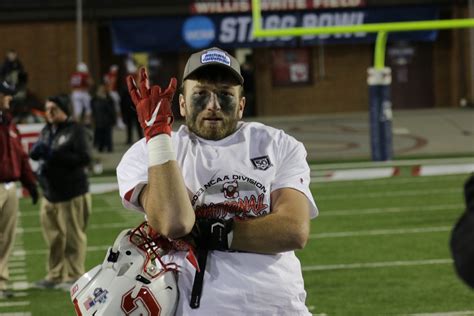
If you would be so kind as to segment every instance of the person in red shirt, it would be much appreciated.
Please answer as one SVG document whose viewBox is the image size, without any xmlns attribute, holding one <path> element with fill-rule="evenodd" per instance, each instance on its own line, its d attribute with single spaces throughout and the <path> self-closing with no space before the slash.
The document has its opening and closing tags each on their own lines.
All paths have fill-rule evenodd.
<svg viewBox="0 0 474 316">
<path fill-rule="evenodd" d="M 91 77 L 87 66 L 84 62 L 80 62 L 77 66 L 76 71 L 71 75 L 70 79 L 70 83 L 72 91 L 71 97 L 73 108 L 73 117 L 75 121 L 82 123 L 85 125 L 91 125 L 91 108 L 90 104 L 91 100 L 91 96 L 89 92 L 90 89 L 93 84 L 93 81 Z"/>
<path fill-rule="evenodd" d="M 8 261 L 10 255 L 13 248 L 18 214 L 19 203 L 16 191 L 16 181 L 21 181 L 22 184 L 28 191 L 35 205 L 38 199 L 38 194 L 35 177 L 30 166 L 29 161 L 28 154 L 23 150 L 20 139 L 20 135 L 15 125 L 9 112 L 11 99 L 15 92 L 5 81 L 0 84 L 0 299 L 13 297 L 14 293 L 7 289 L 7 282 L 9 278 Z"/>
</svg>

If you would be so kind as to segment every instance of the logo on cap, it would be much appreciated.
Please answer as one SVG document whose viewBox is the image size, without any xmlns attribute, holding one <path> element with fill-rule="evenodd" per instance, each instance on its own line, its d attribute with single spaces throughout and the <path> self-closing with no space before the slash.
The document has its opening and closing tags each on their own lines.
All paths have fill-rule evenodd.
<svg viewBox="0 0 474 316">
<path fill-rule="evenodd" d="M 207 51 L 201 55 L 201 63 L 204 64 L 212 62 L 216 62 L 224 64 L 228 66 L 232 65 L 231 64 L 231 61 L 229 56 L 222 51 L 216 50 L 210 50 L 208 51 Z"/>
</svg>

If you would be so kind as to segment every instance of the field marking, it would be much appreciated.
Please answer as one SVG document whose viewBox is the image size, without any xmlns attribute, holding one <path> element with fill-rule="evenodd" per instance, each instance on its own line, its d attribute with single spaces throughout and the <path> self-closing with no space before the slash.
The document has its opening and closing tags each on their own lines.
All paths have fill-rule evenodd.
<svg viewBox="0 0 474 316">
<path fill-rule="evenodd" d="M 443 210 L 441 211 L 458 209 L 461 210 L 465 207 L 464 204 L 458 203 L 456 204 L 439 205 L 423 206 L 395 207 L 383 208 L 353 209 L 351 210 L 346 210 L 324 211 L 320 212 L 319 216 L 325 217 L 334 216 L 361 215 L 370 214 L 377 214 L 396 213 L 416 211 L 434 211 Z"/>
<path fill-rule="evenodd" d="M 423 313 L 407 314 L 407 316 L 459 316 L 470 315 L 474 315 L 474 311 L 470 310 L 472 311 L 453 311 L 447 312 L 429 313 Z"/>
<path fill-rule="evenodd" d="M 21 257 L 23 256 L 12 256 L 9 258 L 9 262 L 13 262 L 24 261 L 26 260 L 26 257 L 25 256 Z"/>
<path fill-rule="evenodd" d="M 16 290 L 26 290 L 30 288 L 30 285 L 28 281 L 16 281 L 18 282 L 13 282 L 10 287 L 11 289 Z"/>
<path fill-rule="evenodd" d="M 31 316 L 33 315 L 29 312 L 13 312 L 9 313 L 0 313 L 0 316 Z"/>
<path fill-rule="evenodd" d="M 12 276 L 8 279 L 11 281 L 23 281 L 27 280 L 27 276 L 25 275 L 15 275 L 17 276 Z"/>
<path fill-rule="evenodd" d="M 311 239 L 330 238 L 348 237 L 363 236 L 388 235 L 408 234 L 417 233 L 443 232 L 452 231 L 452 226 L 443 226 L 439 227 L 434 227 L 412 228 L 390 229 L 369 230 L 355 231 L 337 232 L 333 232 L 312 234 L 308 237 Z"/>
<path fill-rule="evenodd" d="M 8 267 L 10 268 L 13 268 L 26 267 L 26 262 L 22 261 L 18 261 L 20 260 L 16 261 L 11 261 L 8 263 Z"/>
<path fill-rule="evenodd" d="M 88 225 L 87 230 L 94 229 L 92 230 L 99 229 L 104 229 L 121 228 L 125 229 L 135 227 L 133 226 L 138 226 L 139 223 L 133 223 L 122 222 L 118 223 L 98 224 L 96 224 Z M 42 228 L 40 227 L 31 227 L 23 228 L 19 227 L 17 230 L 17 233 L 23 233 L 21 234 L 29 233 L 33 233 L 42 232 Z"/>
<path fill-rule="evenodd" d="M 113 242 L 112 241 L 110 245 L 105 245 L 93 246 L 87 247 L 87 252 L 103 251 L 105 252 L 108 248 L 112 246 Z M 47 249 L 34 249 L 36 250 L 31 250 L 27 251 L 27 254 L 30 255 L 41 255 L 48 254 L 49 250 Z"/>
<path fill-rule="evenodd" d="M 384 162 L 353 162 L 345 163 L 311 164 L 309 169 L 313 170 L 338 169 L 352 169 L 372 167 L 404 166 L 418 165 L 435 164 L 442 164 L 465 163 L 472 163 L 474 159 L 470 157 L 462 158 L 446 158 L 424 159 L 400 160 Z"/>
<path fill-rule="evenodd" d="M 449 231 L 453 228 L 450 226 L 445 226 L 441 227 L 428 227 L 420 228 L 398 229 L 375 230 L 355 231 L 338 232 L 324 233 L 312 234 L 308 237 L 311 239 L 328 238 L 349 237 L 360 236 L 385 235 L 392 235 L 412 233 L 418 233 L 441 232 Z M 24 256 L 25 254 L 32 255 L 37 255 L 49 253 L 47 249 L 35 249 L 37 250 L 21 251 L 14 251 L 12 256 Z M 107 249 L 110 245 L 99 245 L 97 246 L 93 246 L 87 247 L 87 252 L 102 251 Z"/>
<path fill-rule="evenodd" d="M 11 275 L 26 274 L 26 272 L 25 268 L 16 268 L 14 269 L 9 269 L 9 274 Z"/>
<path fill-rule="evenodd" d="M 400 229 L 374 230 L 356 231 L 338 232 L 326 233 L 310 234 L 309 239 L 330 238 L 349 237 L 360 236 L 387 235 L 392 235 L 412 233 L 446 232 L 453 228 L 449 226 L 444 227 L 430 227 L 422 228 Z M 14 251 L 12 255 L 14 256 L 35 255 L 42 255 L 48 253 L 48 249 L 34 249 L 36 250 L 20 251 Z M 103 245 L 91 246 L 87 247 L 87 252 L 104 251 L 108 249 L 112 244 L 108 245 Z"/>
<path fill-rule="evenodd" d="M 7 307 L 22 306 L 26 306 L 30 305 L 30 302 L 28 301 L 19 301 L 17 302 L 0 302 L 0 307 Z"/>
<path fill-rule="evenodd" d="M 371 193 L 364 192 L 353 194 L 342 194 L 326 195 L 322 194 L 320 197 L 316 192 L 315 197 L 315 201 L 322 200 L 334 200 L 352 198 L 370 198 L 391 197 L 408 196 L 431 195 L 450 194 L 457 193 L 462 194 L 462 189 L 460 186 L 459 188 L 443 189 L 421 190 L 399 191 L 395 192 L 391 192 Z"/>
<path fill-rule="evenodd" d="M 404 177 L 396 178 L 398 177 L 394 177 L 387 179 L 368 179 L 364 181 L 357 181 L 357 185 L 369 186 L 392 185 L 407 184 L 432 183 L 434 178 L 430 177 Z M 350 181 L 334 181 L 336 182 L 322 183 L 318 182 L 311 185 L 320 189 L 338 187 L 353 187 L 355 183 L 350 183 Z M 443 175 L 443 181 L 459 182 L 460 175 Z M 466 174 L 466 179 L 468 176 Z"/>
<path fill-rule="evenodd" d="M 368 268 L 378 268 L 389 267 L 408 266 L 430 265 L 441 264 L 450 264 L 454 261 L 451 259 L 430 259 L 426 260 L 399 261 L 381 262 L 362 263 L 344 264 L 320 265 L 302 266 L 302 271 L 314 271 L 337 270 L 344 270 Z"/>
<path fill-rule="evenodd" d="M 140 213 L 136 211 L 132 211 L 124 208 L 122 206 L 116 207 L 111 206 L 103 207 L 94 207 L 93 205 L 92 211 L 92 215 L 96 213 L 112 212 L 116 212 L 119 213 L 123 211 L 124 213 L 119 215 L 128 215 L 128 213 L 131 213 L 135 215 L 140 215 Z M 19 212 L 19 216 L 22 217 L 40 217 L 38 211 L 26 211 L 28 212 L 22 211 L 24 212 Z"/>
</svg>

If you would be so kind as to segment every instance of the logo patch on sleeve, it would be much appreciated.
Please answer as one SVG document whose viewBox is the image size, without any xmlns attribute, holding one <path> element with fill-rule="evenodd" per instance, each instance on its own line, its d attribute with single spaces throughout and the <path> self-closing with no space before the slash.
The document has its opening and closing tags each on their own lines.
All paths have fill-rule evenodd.
<svg viewBox="0 0 474 316">
<path fill-rule="evenodd" d="M 266 170 L 273 166 L 268 156 L 262 156 L 260 157 L 252 158 L 250 159 L 256 170 L 257 169 L 262 170 Z"/>
</svg>

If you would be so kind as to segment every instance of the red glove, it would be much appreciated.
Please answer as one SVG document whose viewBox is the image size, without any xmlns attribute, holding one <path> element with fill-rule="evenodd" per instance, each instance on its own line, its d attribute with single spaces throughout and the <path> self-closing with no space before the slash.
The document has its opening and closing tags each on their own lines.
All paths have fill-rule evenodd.
<svg viewBox="0 0 474 316">
<path fill-rule="evenodd" d="M 150 88 L 147 74 L 145 68 L 140 68 L 140 77 L 139 88 L 138 88 L 132 75 L 127 76 L 127 82 L 129 93 L 134 104 L 138 115 L 138 119 L 146 137 L 147 142 L 154 136 L 165 133 L 171 136 L 173 117 L 171 109 L 171 103 L 175 93 L 177 85 L 177 81 L 176 78 L 171 78 L 169 85 L 163 92 L 160 86 L 155 85 Z"/>
</svg>

